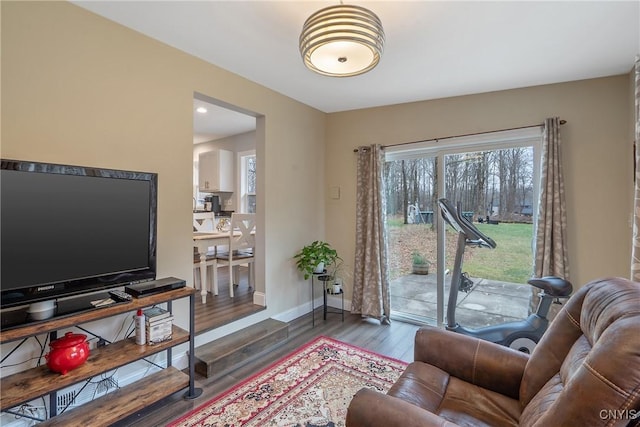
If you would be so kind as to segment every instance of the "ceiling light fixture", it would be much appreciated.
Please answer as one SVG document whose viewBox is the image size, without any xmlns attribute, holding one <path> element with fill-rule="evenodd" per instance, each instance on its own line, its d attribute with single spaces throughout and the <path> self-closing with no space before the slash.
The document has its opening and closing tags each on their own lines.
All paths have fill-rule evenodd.
<svg viewBox="0 0 640 427">
<path fill-rule="evenodd" d="M 199 107 L 195 110 L 199 113 L 205 114 L 208 110 L 204 107 Z"/>
<path fill-rule="evenodd" d="M 378 63 L 383 50 L 385 38 L 382 24 L 377 15 L 365 8 L 357 6 L 340 4 L 321 9 L 313 14 L 305 21 L 299 40 L 300 53 L 306 66 L 313 71 L 323 75 L 338 77 L 345 77 L 358 75 L 373 69 Z"/>
</svg>

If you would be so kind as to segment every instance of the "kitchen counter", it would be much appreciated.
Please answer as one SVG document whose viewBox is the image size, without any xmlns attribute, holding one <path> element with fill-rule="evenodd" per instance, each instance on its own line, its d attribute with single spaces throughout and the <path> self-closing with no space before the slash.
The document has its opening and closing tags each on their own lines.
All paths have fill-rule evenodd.
<svg viewBox="0 0 640 427">
<path fill-rule="evenodd" d="M 221 217 L 225 217 L 230 218 L 232 213 L 235 211 L 222 211 L 219 213 L 215 214 L 215 216 L 216 218 Z M 196 209 L 198 210 L 194 210 L 193 213 L 207 213 L 211 211 L 200 210 L 202 209 L 200 209 Z"/>
</svg>

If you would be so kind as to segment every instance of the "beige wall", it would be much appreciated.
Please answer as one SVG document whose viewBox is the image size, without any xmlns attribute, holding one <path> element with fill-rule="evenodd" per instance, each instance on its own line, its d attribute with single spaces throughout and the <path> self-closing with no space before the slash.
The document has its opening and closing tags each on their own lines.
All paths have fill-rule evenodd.
<svg viewBox="0 0 640 427">
<path fill-rule="evenodd" d="M 256 133 L 258 164 L 258 214 L 261 231 L 258 240 L 265 259 L 258 263 L 258 291 L 266 288 L 268 309 L 261 317 L 294 310 L 309 302 L 308 285 L 295 270 L 291 257 L 302 245 L 322 237 L 334 244 L 349 266 L 353 267 L 355 199 L 355 157 L 351 149 L 362 144 L 386 144 L 530 125 L 556 115 L 568 121 L 562 130 L 569 222 L 569 241 L 572 278 L 578 286 L 599 275 L 628 275 L 632 171 L 629 132 L 629 75 L 339 113 L 327 115 L 65 2 L 3 2 L 2 6 L 2 138 L 0 148 L 3 157 L 159 172 L 158 275 L 183 277 L 192 282 L 191 208 L 192 204 L 192 113 L 194 92 L 234 105 L 258 116 Z M 340 186 L 341 199 L 328 199 L 326 188 Z"/>
<path fill-rule="evenodd" d="M 293 267 L 292 255 L 305 243 L 324 236 L 323 190 L 324 114 L 290 99 L 100 17 L 66 2 L 10 2 L 2 1 L 2 128 L 1 157 L 157 172 L 159 177 L 158 248 L 158 277 L 177 276 L 192 282 L 192 228 L 193 110 L 194 92 L 234 105 L 257 116 L 257 154 L 259 158 L 259 250 L 265 255 L 257 266 L 257 290 L 267 290 L 267 310 L 258 316 L 266 317 L 309 302 L 308 285 Z M 186 324 L 186 314 L 178 323 Z"/>
<path fill-rule="evenodd" d="M 352 268 L 354 251 L 356 159 L 352 149 L 360 145 L 397 143 L 524 126 L 540 123 L 547 117 L 558 116 L 568 122 L 561 128 L 562 148 L 568 216 L 568 238 L 571 278 L 577 288 L 587 281 L 605 275 L 629 276 L 631 228 L 630 230 L 632 171 L 632 141 L 629 137 L 629 75 L 482 94 L 330 114 L 327 121 L 326 140 L 325 187 L 341 187 L 341 200 L 326 199 L 327 238 L 345 258 L 345 263 Z M 347 288 L 347 298 L 352 293 Z"/>
</svg>

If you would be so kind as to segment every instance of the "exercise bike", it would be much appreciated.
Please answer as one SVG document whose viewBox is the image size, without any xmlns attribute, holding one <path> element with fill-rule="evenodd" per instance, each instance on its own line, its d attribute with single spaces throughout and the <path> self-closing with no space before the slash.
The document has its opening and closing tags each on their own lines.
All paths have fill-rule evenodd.
<svg viewBox="0 0 640 427">
<path fill-rule="evenodd" d="M 450 286 L 447 309 L 447 320 L 446 329 L 455 332 L 475 337 L 509 347 L 530 354 L 548 327 L 549 320 L 546 318 L 553 300 L 560 305 L 559 298 L 569 297 L 573 290 L 570 282 L 559 277 L 551 276 L 531 279 L 527 283 L 540 289 L 540 299 L 536 312 L 529 315 L 526 319 L 477 329 L 471 329 L 463 327 L 456 322 L 455 315 L 458 293 L 460 289 L 469 290 L 472 285 L 468 276 L 462 270 L 464 252 L 467 245 L 490 248 L 494 249 L 497 245 L 495 241 L 478 230 L 468 219 L 461 215 L 460 203 L 455 209 L 447 199 L 443 198 L 438 201 L 443 219 L 458 232 L 457 248 Z"/>
</svg>

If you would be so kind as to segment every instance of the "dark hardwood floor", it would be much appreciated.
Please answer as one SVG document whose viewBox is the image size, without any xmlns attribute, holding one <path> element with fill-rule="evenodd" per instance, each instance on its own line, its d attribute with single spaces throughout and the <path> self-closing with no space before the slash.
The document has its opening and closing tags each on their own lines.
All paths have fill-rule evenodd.
<svg viewBox="0 0 640 427">
<path fill-rule="evenodd" d="M 205 403 L 214 397 L 262 370 L 270 364 L 285 356 L 316 337 L 322 335 L 334 338 L 371 351 L 408 362 L 413 361 L 413 339 L 418 326 L 393 320 L 392 325 L 381 325 L 377 320 L 363 319 L 358 315 L 345 313 L 344 324 L 339 315 L 329 315 L 325 322 L 322 318 L 322 309 L 315 309 L 315 327 L 312 328 L 311 313 L 294 320 L 289 325 L 289 337 L 287 341 L 274 349 L 261 359 L 253 361 L 224 376 L 208 378 L 196 374 L 196 387 L 202 388 L 203 392 L 201 396 L 193 400 L 183 399 L 184 392 L 177 393 L 137 415 L 122 421 L 118 426 L 163 426 Z"/>
<path fill-rule="evenodd" d="M 184 391 L 174 394 L 161 402 L 148 408 L 143 412 L 120 422 L 117 426 L 163 426 L 203 404 L 221 393 L 246 379 L 320 335 L 331 337 L 371 351 L 408 362 L 413 361 L 413 339 L 418 326 L 411 324 L 395 321 L 388 325 L 381 325 L 377 320 L 367 319 L 345 312 L 344 323 L 338 314 L 328 314 L 327 321 L 323 320 L 322 308 L 317 308 L 314 313 L 316 327 L 312 327 L 311 313 L 289 322 L 289 336 L 287 340 L 260 359 L 249 362 L 232 372 L 222 376 L 206 378 L 196 373 L 195 385 L 203 390 L 202 395 L 192 400 L 184 400 Z M 224 325 L 264 309 L 264 307 L 253 304 L 253 289 L 248 286 L 246 267 L 241 269 L 240 283 L 235 289 L 235 298 L 230 298 L 228 290 L 228 270 L 222 267 L 218 270 L 219 278 L 219 296 L 208 294 L 206 305 L 197 298 L 195 313 L 196 335 Z"/>
<path fill-rule="evenodd" d="M 230 298 L 228 285 L 229 281 L 228 268 L 218 268 L 219 293 L 216 297 L 210 293 L 207 296 L 207 301 L 203 305 L 199 296 L 196 297 L 195 308 L 195 318 L 196 334 L 200 334 L 232 322 L 265 309 L 265 307 L 253 304 L 253 295 L 254 289 L 249 287 L 247 274 L 248 268 L 244 267 L 240 267 L 240 283 L 235 287 L 234 294 L 234 298 Z"/>
</svg>

